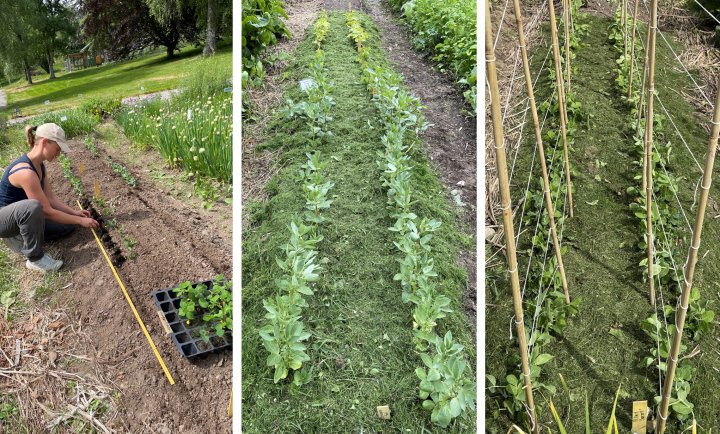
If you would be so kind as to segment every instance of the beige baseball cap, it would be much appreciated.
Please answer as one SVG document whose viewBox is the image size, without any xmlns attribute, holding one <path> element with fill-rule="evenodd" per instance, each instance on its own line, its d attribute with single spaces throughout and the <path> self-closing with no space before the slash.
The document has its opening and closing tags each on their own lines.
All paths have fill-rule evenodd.
<svg viewBox="0 0 720 434">
<path fill-rule="evenodd" d="M 58 144 L 63 152 L 69 152 L 70 149 L 66 141 L 66 136 L 64 130 L 58 125 L 54 123 L 46 123 L 37 127 L 35 134 L 36 137 L 46 138 L 46 139 L 54 141 Z"/>
</svg>

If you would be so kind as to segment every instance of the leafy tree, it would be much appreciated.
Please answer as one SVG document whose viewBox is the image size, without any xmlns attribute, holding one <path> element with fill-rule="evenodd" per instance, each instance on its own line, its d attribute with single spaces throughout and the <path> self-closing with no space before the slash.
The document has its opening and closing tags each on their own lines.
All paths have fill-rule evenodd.
<svg viewBox="0 0 720 434">
<path fill-rule="evenodd" d="M 196 15 L 194 8 L 182 6 L 167 11 L 162 8 L 158 9 L 158 13 L 153 13 L 148 4 L 142 0 L 84 0 L 81 9 L 83 16 L 83 33 L 94 40 L 96 47 L 107 49 L 113 58 L 125 58 L 142 49 L 152 46 L 166 46 L 168 58 L 172 58 L 181 41 L 193 42 L 197 40 Z"/>
<path fill-rule="evenodd" d="M 38 15 L 35 21 L 40 38 L 40 48 L 46 58 L 47 70 L 50 75 L 50 79 L 55 78 L 54 63 L 55 54 L 60 49 L 66 46 L 72 36 L 77 33 L 77 27 L 71 10 L 66 6 L 62 0 L 39 0 L 38 5 Z"/>
<path fill-rule="evenodd" d="M 32 84 L 31 68 L 34 64 L 33 60 L 39 38 L 35 21 L 37 17 L 35 0 L 0 0 L 0 20 L 3 24 L 0 28 L 0 62 L 2 62 L 4 76 L 9 80 L 22 70 L 28 83 Z"/>
<path fill-rule="evenodd" d="M 159 22 L 166 23 L 173 20 L 177 20 L 183 10 L 193 10 L 198 18 L 197 27 L 204 30 L 205 34 L 205 43 L 203 55 L 210 55 L 215 53 L 216 49 L 216 43 L 218 34 L 221 30 L 220 24 L 226 22 L 222 17 L 232 13 L 232 4 L 230 0 L 145 0 L 152 14 Z"/>
</svg>

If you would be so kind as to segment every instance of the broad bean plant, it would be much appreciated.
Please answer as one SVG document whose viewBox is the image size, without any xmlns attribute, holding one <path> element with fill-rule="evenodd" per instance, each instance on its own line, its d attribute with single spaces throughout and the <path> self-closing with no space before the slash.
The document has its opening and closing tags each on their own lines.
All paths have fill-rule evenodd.
<svg viewBox="0 0 720 434">
<path fill-rule="evenodd" d="M 643 237 L 637 246 L 644 258 L 638 263 L 645 282 L 649 278 L 655 279 L 658 287 L 665 289 L 659 314 L 654 314 L 642 322 L 642 329 L 653 341 L 649 356 L 645 358 L 645 365 L 665 375 L 672 337 L 674 333 L 675 303 L 684 283 L 683 253 L 679 246 L 687 242 L 681 208 L 676 205 L 678 191 L 682 178 L 674 174 L 671 168 L 673 152 L 673 146 L 665 136 L 666 117 L 658 112 L 653 113 L 653 145 L 650 165 L 653 179 L 652 200 L 652 220 L 654 247 L 653 276 L 648 278 L 647 261 L 647 196 L 641 185 L 643 165 L 646 119 L 638 119 L 638 109 L 645 111 L 646 98 L 640 108 L 642 85 L 641 70 L 644 48 L 640 38 L 636 38 L 634 66 L 632 95 L 628 95 L 630 76 L 631 50 L 624 47 L 631 44 L 633 23 L 632 18 L 628 18 L 624 26 L 622 20 L 622 10 L 620 6 L 615 15 L 615 20 L 610 29 L 609 39 L 619 54 L 615 78 L 616 87 L 629 109 L 629 129 L 633 137 L 634 166 L 636 170 L 635 181 L 639 183 L 626 189 L 634 198 L 629 208 L 638 221 Z M 690 383 L 694 370 L 688 359 L 679 356 L 670 404 L 670 412 L 680 423 L 689 420 L 695 406 L 689 401 Z M 709 309 L 709 301 L 701 301 L 699 288 L 692 288 L 685 329 L 690 340 L 697 340 L 703 334 L 711 330 L 715 313 Z M 680 356 L 687 351 L 688 346 L 681 343 Z M 657 395 L 654 402 L 659 405 L 661 397 Z"/>
<path fill-rule="evenodd" d="M 405 90 L 400 76 L 380 65 L 371 63 L 366 42 L 369 36 L 362 24 L 359 14 L 352 11 L 346 14 L 346 20 L 349 30 L 348 36 L 355 44 L 363 71 L 362 80 L 366 85 L 378 110 L 385 132 L 381 140 L 385 151 L 379 151 L 377 162 L 383 182 L 383 187 L 387 188 L 387 202 L 395 223 L 389 229 L 396 237 L 393 243 L 401 255 L 399 272 L 394 276 L 394 280 L 399 281 L 402 289 L 402 301 L 413 304 L 413 342 L 425 366 L 415 370 L 420 382 L 419 398 L 423 400 L 423 407 L 431 412 L 431 421 L 442 427 L 448 427 L 453 420 L 464 413 L 475 409 L 475 384 L 464 372 L 467 365 L 462 345 L 455 343 L 449 331 L 442 338 L 436 333 L 437 322 L 452 311 L 449 298 L 441 293 L 433 280 L 438 276 L 434 269 L 431 241 L 434 233 L 441 227 L 441 222 L 431 218 L 421 217 L 413 212 L 414 192 L 412 180 L 411 145 L 407 132 L 419 133 L 430 127 L 422 115 L 420 101 Z"/>
</svg>

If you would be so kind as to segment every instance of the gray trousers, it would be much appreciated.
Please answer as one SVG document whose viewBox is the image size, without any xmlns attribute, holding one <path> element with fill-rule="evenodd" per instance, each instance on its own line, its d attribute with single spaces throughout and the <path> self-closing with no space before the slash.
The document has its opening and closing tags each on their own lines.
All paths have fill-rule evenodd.
<svg viewBox="0 0 720 434">
<path fill-rule="evenodd" d="M 51 241 L 67 235 L 75 229 L 75 225 L 67 224 L 62 224 L 46 219 L 39 201 L 32 199 L 28 199 L 13 203 L 4 207 L 0 208 L 0 236 L 12 250 L 22 254 L 31 260 L 40 259 L 44 253 L 43 249 L 45 240 Z"/>
</svg>

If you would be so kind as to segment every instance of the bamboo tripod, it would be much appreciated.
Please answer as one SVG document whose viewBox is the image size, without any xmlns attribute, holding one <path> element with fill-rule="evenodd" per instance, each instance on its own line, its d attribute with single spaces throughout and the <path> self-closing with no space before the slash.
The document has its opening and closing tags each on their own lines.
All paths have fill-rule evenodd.
<svg viewBox="0 0 720 434">
<path fill-rule="evenodd" d="M 720 92 L 717 93 L 712 124 L 712 129 L 706 152 L 706 155 L 701 194 L 695 222 L 692 241 L 684 268 L 684 285 L 680 303 L 675 320 L 676 331 L 673 335 L 672 345 L 667 362 L 667 369 L 658 422 L 658 433 L 663 434 L 665 430 L 670 398 L 675 374 L 677 366 L 680 347 L 689 301 L 700 244 L 706 206 L 708 201 L 709 191 L 712 184 L 712 174 L 720 129 Z"/>
<path fill-rule="evenodd" d="M 514 236 L 514 229 L 508 178 L 506 153 L 504 145 L 504 137 L 494 52 L 489 2 L 485 1 L 485 50 L 489 91 L 491 99 L 491 114 L 492 118 L 497 170 L 501 196 L 504 228 L 506 244 L 506 255 L 512 287 L 516 331 L 520 348 L 522 373 L 528 411 L 534 434 L 539 434 L 540 430 L 536 417 L 530 373 L 524 322 L 524 316 L 520 288 Z"/>
<path fill-rule="evenodd" d="M 558 95 L 558 102 L 560 113 L 561 132 L 563 144 L 565 171 L 567 195 L 568 195 L 568 205 L 570 213 L 570 217 L 574 217 L 569 158 L 569 152 L 567 140 L 567 127 L 568 119 L 566 107 L 563 79 L 559 49 L 559 44 L 557 30 L 557 24 L 553 0 L 548 1 L 550 14 L 550 24 L 553 53 L 555 69 L 556 83 Z"/>
<path fill-rule="evenodd" d="M 538 117 L 531 76 L 524 33 L 522 16 L 520 8 L 519 0 L 514 0 L 514 8 L 517 25 L 519 41 L 519 46 L 521 50 L 524 73 L 527 89 L 528 98 L 533 121 L 537 148 L 542 172 L 546 206 L 548 213 L 553 244 L 558 263 L 559 270 L 566 302 L 570 304 L 570 298 L 561 250 L 556 227 L 554 214 L 555 212 L 551 196 L 550 185 L 540 125 Z"/>
</svg>

